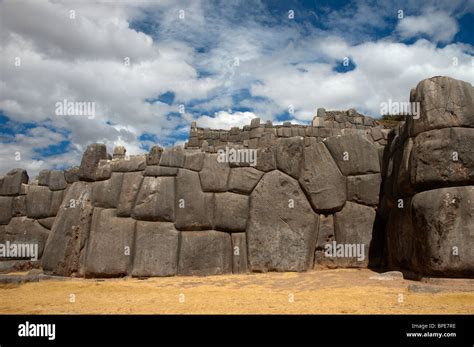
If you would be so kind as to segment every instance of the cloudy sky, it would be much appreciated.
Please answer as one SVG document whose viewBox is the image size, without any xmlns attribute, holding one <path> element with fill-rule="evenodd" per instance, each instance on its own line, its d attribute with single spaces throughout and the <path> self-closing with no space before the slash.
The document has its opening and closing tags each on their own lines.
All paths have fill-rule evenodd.
<svg viewBox="0 0 474 347">
<path fill-rule="evenodd" d="M 418 1 L 236 1 L 175 1 L 171 0 L 151 1 L 51 1 L 0 0 L 0 176 L 15 167 L 24 167 L 33 177 L 43 168 L 63 168 L 78 164 L 86 145 L 95 142 L 105 142 L 110 152 L 118 144 L 125 145 L 130 155 L 145 152 L 154 144 L 166 146 L 183 143 L 187 138 L 190 122 L 195 120 L 199 126 L 225 129 L 246 124 L 255 116 L 276 122 L 288 121 L 310 123 L 316 108 L 337 109 L 353 108 L 378 118 L 382 101 L 408 101 L 409 90 L 423 79 L 438 75 L 446 75 L 474 83 L 474 0 Z M 95 116 L 57 114 L 57 102 L 88 102 L 95 107 Z"/>
</svg>

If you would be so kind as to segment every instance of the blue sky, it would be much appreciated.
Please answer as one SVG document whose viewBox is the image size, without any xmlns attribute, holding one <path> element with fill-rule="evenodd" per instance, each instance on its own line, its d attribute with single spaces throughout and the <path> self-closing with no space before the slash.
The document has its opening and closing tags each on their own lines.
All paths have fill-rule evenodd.
<svg viewBox="0 0 474 347">
<path fill-rule="evenodd" d="M 0 123 L 0 175 L 15 167 L 25 167 L 33 177 L 43 168 L 62 168 L 78 164 L 86 145 L 103 141 L 111 152 L 115 145 L 124 145 L 130 154 L 143 153 L 156 143 L 165 146 L 183 143 L 187 139 L 190 121 L 197 121 L 198 126 L 226 129 L 247 124 L 254 117 L 281 122 L 288 120 L 298 123 L 310 123 L 316 108 L 345 109 L 353 107 L 366 114 L 379 117 L 380 104 L 388 100 L 407 101 L 410 90 L 421 80 L 437 75 L 446 75 L 474 83 L 474 2 L 453 0 L 439 1 L 234 1 L 121 1 L 116 3 L 90 0 L 82 2 L 40 1 L 3 1 L 0 5 L 1 26 Z M 95 103 L 95 116 L 56 114 L 56 104 L 65 101 Z"/>
</svg>

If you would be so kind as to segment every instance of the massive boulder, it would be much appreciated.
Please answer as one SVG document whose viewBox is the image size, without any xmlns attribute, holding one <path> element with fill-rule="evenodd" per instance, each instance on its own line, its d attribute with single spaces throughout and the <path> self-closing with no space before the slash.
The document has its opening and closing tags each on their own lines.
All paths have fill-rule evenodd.
<svg viewBox="0 0 474 347">
<path fill-rule="evenodd" d="M 248 257 L 251 270 L 260 272 L 271 271 L 304 271 L 312 266 L 316 242 L 319 217 L 312 211 L 311 207 L 297 181 L 289 176 L 278 171 L 273 171 L 265 174 L 251 194 L 249 219 L 247 227 Z"/>
<path fill-rule="evenodd" d="M 431 190 L 417 194 L 413 197 L 412 204 L 413 224 L 416 231 L 416 253 L 418 257 L 418 266 L 416 270 L 421 273 L 437 276 L 462 277 L 474 277 L 474 186 L 464 186 Z"/>
<path fill-rule="evenodd" d="M 116 211 L 113 209 L 94 208 L 92 220 L 85 264 L 85 277 L 118 277 L 125 276 L 131 272 L 132 254 L 134 242 L 135 226 L 136 221 L 130 218 L 124 218 L 116 217 Z"/>
<path fill-rule="evenodd" d="M 26 207 L 27 216 L 31 218 L 44 218 L 54 216 L 57 214 L 60 205 L 62 201 L 63 195 L 63 191 L 51 191 L 48 187 L 42 186 L 36 186 L 30 185 L 27 190 Z"/>
<path fill-rule="evenodd" d="M 112 172 L 130 172 L 141 171 L 145 170 L 146 164 L 146 155 L 135 155 L 133 156 L 126 157 L 123 159 L 116 159 L 111 161 L 110 164 Z"/>
<path fill-rule="evenodd" d="M 129 173 L 124 173 L 123 176 L 122 188 L 120 192 L 120 196 L 118 200 L 117 209 L 117 217 L 130 217 L 137 197 L 138 193 L 140 189 L 143 177 L 141 172 L 131 172 Z"/>
<path fill-rule="evenodd" d="M 372 237 L 374 224 L 376 213 L 374 209 L 370 207 L 351 202 L 347 202 L 342 210 L 336 213 L 334 218 L 335 234 L 335 241 L 337 244 L 348 245 L 353 245 L 357 248 L 363 246 L 363 256 L 348 256 L 346 253 L 344 257 L 337 257 L 337 262 L 339 266 L 350 267 L 367 267 L 368 263 L 369 250 Z"/>
<path fill-rule="evenodd" d="M 91 201 L 91 192 L 92 184 L 84 182 L 74 182 L 67 191 L 61 205 L 51 230 L 51 233 L 48 239 L 42 261 L 42 266 L 45 272 L 49 272 L 57 275 L 68 276 L 75 275 L 82 276 L 84 272 L 84 267 L 85 250 L 88 239 L 93 209 Z"/>
<path fill-rule="evenodd" d="M 184 149 L 180 146 L 175 146 L 177 147 L 167 148 L 161 153 L 161 157 L 159 163 L 160 166 L 164 166 L 173 167 L 183 168 L 184 166 L 185 157 L 185 153 Z"/>
<path fill-rule="evenodd" d="M 376 206 L 379 201 L 379 194 L 381 182 L 381 178 L 380 174 L 369 174 L 365 175 L 351 176 L 347 177 L 347 200 L 355 202 L 366 205 Z"/>
<path fill-rule="evenodd" d="M 214 275 L 231 273 L 233 261 L 232 251 L 231 236 L 226 233 L 211 230 L 207 231 L 198 231 L 182 232 L 179 256 L 178 274 L 183 275 Z"/>
<path fill-rule="evenodd" d="M 205 156 L 203 167 L 199 173 L 202 189 L 205 192 L 220 192 L 227 191 L 227 185 L 230 169 L 229 164 L 225 162 L 218 162 L 219 154 L 211 154 Z"/>
<path fill-rule="evenodd" d="M 380 172 L 380 165 L 378 151 L 374 144 L 369 141 L 365 135 L 354 134 L 337 137 L 330 137 L 324 142 L 332 156 L 336 162 L 343 175 L 347 176 L 352 175 L 358 175 L 370 173 L 376 173 Z"/>
<path fill-rule="evenodd" d="M 444 128 L 446 129 L 433 130 L 421 133 L 415 138 L 412 152 L 410 176 L 415 187 L 418 191 L 450 186 L 468 185 L 474 182 L 474 129 L 466 128 Z"/>
<path fill-rule="evenodd" d="M 111 176 L 111 178 L 105 181 L 96 182 L 92 183 L 92 199 L 94 206 L 98 207 L 109 208 L 116 208 L 118 203 L 121 192 L 123 179 L 123 174 L 114 172 Z"/>
<path fill-rule="evenodd" d="M 233 232 L 245 231 L 246 227 L 249 210 L 249 197 L 244 195 L 232 193 L 215 193 L 214 214 L 214 229 L 219 230 Z"/>
<path fill-rule="evenodd" d="M 79 171 L 79 176 L 80 180 L 87 181 L 96 181 L 96 171 L 100 160 L 107 159 L 107 150 L 105 144 L 96 144 L 89 145 L 83 155 Z"/>
<path fill-rule="evenodd" d="M 276 146 L 275 155 L 276 153 L 276 160 L 277 168 L 281 171 L 297 179 L 300 177 L 300 173 L 302 168 L 303 161 L 304 147 L 304 139 L 301 137 L 293 137 L 291 138 L 285 138 L 280 140 Z"/>
<path fill-rule="evenodd" d="M 240 168 L 232 168 L 230 172 L 229 183 L 228 187 L 230 191 L 247 194 L 250 194 L 260 180 L 264 173 L 256 169 L 249 167 L 244 167 Z"/>
<path fill-rule="evenodd" d="M 410 136 L 415 136 L 420 133 L 428 130 L 452 127 L 474 127 L 474 88 L 470 83 L 443 76 L 437 76 L 432 78 L 421 81 L 411 95 L 410 100 L 412 102 L 419 103 L 421 114 L 419 118 L 409 117 L 407 121 Z"/>
<path fill-rule="evenodd" d="M 305 148 L 304 151 L 304 166 L 299 181 L 302 187 L 309 198 L 314 210 L 319 213 L 331 213 L 340 210 L 346 201 L 346 178 L 342 175 L 327 149 L 323 143 L 319 142 Z"/>
<path fill-rule="evenodd" d="M 136 233 L 135 248 L 132 275 L 136 277 L 165 276 L 174 276 L 177 272 L 179 244 L 179 233 L 172 223 L 137 221 L 136 228 Z"/>
<path fill-rule="evenodd" d="M 154 221 L 167 221 L 171 222 L 175 220 L 175 177 L 144 177 L 136 201 L 132 216 L 136 219 Z"/>
<path fill-rule="evenodd" d="M 22 190 L 22 184 L 27 184 L 29 179 L 26 170 L 22 169 L 13 169 L 6 174 L 0 181 L 0 195 L 20 195 Z"/>
<path fill-rule="evenodd" d="M 196 172 L 184 169 L 180 169 L 176 179 L 176 207 L 175 211 L 176 215 L 176 220 L 175 224 L 177 229 L 182 230 L 202 230 L 211 229 L 213 224 L 214 197 L 214 193 L 203 193 L 202 191 L 198 173 Z"/>
</svg>

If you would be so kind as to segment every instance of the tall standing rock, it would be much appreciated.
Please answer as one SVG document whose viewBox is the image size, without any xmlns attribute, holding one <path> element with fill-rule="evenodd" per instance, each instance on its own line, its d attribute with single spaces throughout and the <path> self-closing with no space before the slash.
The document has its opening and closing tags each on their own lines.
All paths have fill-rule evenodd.
<svg viewBox="0 0 474 347">
<path fill-rule="evenodd" d="M 86 244 L 88 239 L 93 209 L 91 201 L 91 184 L 84 182 L 74 182 L 66 193 L 55 220 L 45 248 L 42 264 L 43 269 L 56 275 L 69 276 L 74 275 L 83 276 L 85 251 Z"/>
<path fill-rule="evenodd" d="M 100 160 L 104 160 L 107 159 L 107 150 L 105 144 L 90 144 L 87 148 L 83 155 L 79 171 L 79 176 L 80 180 L 87 181 L 96 181 L 96 171 Z"/>
<path fill-rule="evenodd" d="M 22 188 L 22 184 L 27 184 L 29 179 L 26 170 L 22 169 L 13 169 L 6 174 L 0 182 L 0 195 L 20 195 Z"/>
<path fill-rule="evenodd" d="M 315 211 L 319 213 L 331 213 L 340 210 L 346 201 L 346 178 L 342 175 L 327 149 L 323 143 L 319 142 L 305 148 L 304 153 L 304 166 L 299 181 L 302 187 L 308 196 Z"/>
<path fill-rule="evenodd" d="M 247 227 L 248 257 L 251 270 L 260 272 L 273 271 L 304 271 L 312 266 L 316 242 L 319 216 L 313 212 L 310 205 L 296 180 L 278 171 L 274 171 L 265 174 L 251 194 L 249 219 Z"/>
</svg>

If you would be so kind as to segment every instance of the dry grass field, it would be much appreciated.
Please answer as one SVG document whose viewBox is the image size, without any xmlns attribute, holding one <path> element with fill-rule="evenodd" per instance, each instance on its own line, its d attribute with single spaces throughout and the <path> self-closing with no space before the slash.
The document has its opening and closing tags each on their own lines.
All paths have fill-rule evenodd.
<svg viewBox="0 0 474 347">
<path fill-rule="evenodd" d="M 372 278 L 378 274 L 368 269 L 338 269 L 315 271 L 304 273 L 277 273 L 192 277 L 151 278 L 144 280 L 131 278 L 102 280 L 88 279 L 47 280 L 16 285 L 8 284 L 0 285 L 0 313 L 5 314 L 186 314 L 391 314 L 441 314 L 474 313 L 474 292 L 471 280 L 445 280 L 434 283 L 415 282 L 402 279 L 380 280 Z"/>
</svg>

